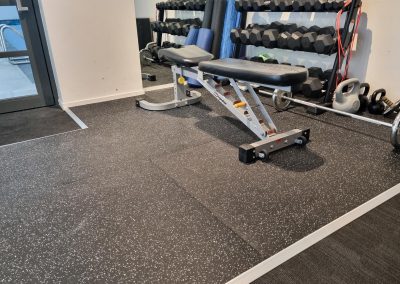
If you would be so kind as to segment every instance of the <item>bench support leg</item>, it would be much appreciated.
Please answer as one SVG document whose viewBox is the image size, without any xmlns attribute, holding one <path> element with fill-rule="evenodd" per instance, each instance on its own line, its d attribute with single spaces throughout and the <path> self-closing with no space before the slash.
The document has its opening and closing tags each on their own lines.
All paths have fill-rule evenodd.
<svg viewBox="0 0 400 284">
<path fill-rule="evenodd" d="M 190 105 L 200 102 L 201 98 L 201 94 L 196 91 L 189 91 L 186 86 L 178 83 L 178 79 L 183 75 L 184 71 L 176 66 L 172 66 L 173 77 L 174 83 L 174 99 L 170 101 L 161 103 L 151 102 L 147 101 L 142 97 L 137 98 L 136 103 L 137 106 L 147 110 L 156 111 L 161 111 L 173 109 Z"/>
</svg>

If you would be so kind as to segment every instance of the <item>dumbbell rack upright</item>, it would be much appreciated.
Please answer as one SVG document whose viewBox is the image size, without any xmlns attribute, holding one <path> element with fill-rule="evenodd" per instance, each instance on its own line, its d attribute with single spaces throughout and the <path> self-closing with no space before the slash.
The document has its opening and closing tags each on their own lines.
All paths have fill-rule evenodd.
<svg viewBox="0 0 400 284">
<path fill-rule="evenodd" d="M 160 22 L 164 22 L 165 20 L 165 11 L 169 10 L 174 11 L 205 11 L 203 10 L 189 10 L 185 8 L 186 9 L 169 9 L 157 8 L 158 12 L 158 21 Z M 157 32 L 157 46 L 161 47 L 162 45 L 162 37 L 163 33 L 161 32 Z"/>
<path fill-rule="evenodd" d="M 344 27 L 344 31 L 342 35 L 343 41 L 343 45 L 344 49 L 348 49 L 350 45 L 354 35 L 356 28 L 354 23 L 356 22 L 358 14 L 358 9 L 362 4 L 362 0 L 353 0 L 348 10 L 346 10 L 346 18 Z M 327 105 L 331 104 L 333 99 L 333 95 L 336 87 L 336 76 L 338 71 L 342 68 L 344 61 L 344 55 L 340 54 L 337 52 L 333 67 L 332 69 L 333 71 L 330 78 L 328 82 L 328 86 L 323 101 L 324 104 Z M 242 13 L 240 25 L 240 29 L 246 29 L 248 13 L 251 12 L 270 12 L 277 13 L 278 11 L 267 10 L 255 11 L 238 11 Z M 241 49 L 243 44 L 239 43 L 235 45 L 235 52 L 234 54 L 235 58 L 239 58 L 241 54 Z M 279 12 L 302 13 L 336 13 L 339 11 L 323 11 L 321 12 L 317 11 L 313 12 L 291 11 L 279 11 Z M 318 114 L 318 110 L 312 110 L 313 113 Z"/>
</svg>

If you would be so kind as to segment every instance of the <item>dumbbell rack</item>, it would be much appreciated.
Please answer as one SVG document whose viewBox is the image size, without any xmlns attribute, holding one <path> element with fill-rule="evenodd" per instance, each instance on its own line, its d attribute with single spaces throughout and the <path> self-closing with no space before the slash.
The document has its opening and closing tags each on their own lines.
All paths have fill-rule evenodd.
<svg viewBox="0 0 400 284">
<path fill-rule="evenodd" d="M 158 21 L 160 22 L 164 22 L 165 20 L 165 11 L 169 10 L 174 11 L 205 11 L 203 10 L 197 10 L 193 9 L 189 10 L 185 8 L 186 9 L 168 9 L 158 8 L 157 6 L 158 14 Z M 161 47 L 162 45 L 162 37 L 163 33 L 161 32 L 157 32 L 157 42 L 156 40 L 157 46 Z"/>
<path fill-rule="evenodd" d="M 358 13 L 358 8 L 362 5 L 362 0 L 353 0 L 348 10 L 346 10 L 346 18 L 344 27 L 344 31 L 342 35 L 343 41 L 343 46 L 345 50 L 350 46 L 355 30 L 355 24 L 350 32 L 351 24 L 356 22 L 357 17 Z M 333 99 L 333 95 L 336 88 L 336 76 L 337 72 L 341 69 L 344 62 L 344 55 L 340 54 L 336 51 L 336 56 L 332 70 L 333 70 L 328 82 L 326 93 L 323 100 L 323 104 L 331 104 Z M 279 12 L 281 13 L 286 11 L 270 11 L 272 10 L 249 11 L 241 11 L 237 10 L 242 13 L 239 29 L 246 29 L 248 13 L 267 12 L 275 13 Z M 241 54 L 241 49 L 244 44 L 238 43 L 235 46 L 235 52 L 234 54 L 235 58 L 239 58 Z M 337 11 L 314 11 L 312 12 L 306 12 L 309 13 L 337 13 Z M 291 13 L 306 13 L 301 11 L 287 11 Z M 313 113 L 317 114 L 319 112 L 312 110 Z"/>
</svg>

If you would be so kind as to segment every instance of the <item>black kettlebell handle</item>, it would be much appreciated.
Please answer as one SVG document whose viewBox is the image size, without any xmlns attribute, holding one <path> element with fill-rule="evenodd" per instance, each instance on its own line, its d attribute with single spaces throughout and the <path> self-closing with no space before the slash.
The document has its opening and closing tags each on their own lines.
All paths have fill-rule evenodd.
<svg viewBox="0 0 400 284">
<path fill-rule="evenodd" d="M 363 94 L 359 94 L 362 96 L 368 96 L 368 95 L 370 91 L 370 85 L 367 83 L 362 83 L 360 86 L 360 90 L 364 89 L 364 90 Z"/>
<path fill-rule="evenodd" d="M 384 96 L 385 98 L 386 94 L 386 90 L 384 89 L 380 89 L 376 90 L 372 95 L 371 98 L 371 102 L 373 103 L 377 103 L 377 96 L 380 95 L 381 95 L 379 102 L 380 101 L 381 101 Z"/>
</svg>

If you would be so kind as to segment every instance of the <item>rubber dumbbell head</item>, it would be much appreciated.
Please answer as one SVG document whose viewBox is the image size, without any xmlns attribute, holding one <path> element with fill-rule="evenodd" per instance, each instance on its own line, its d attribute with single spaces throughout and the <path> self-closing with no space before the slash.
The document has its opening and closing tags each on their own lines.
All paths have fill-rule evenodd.
<svg viewBox="0 0 400 284">
<path fill-rule="evenodd" d="M 318 25 L 314 25 L 309 28 L 309 32 L 314 32 L 318 34 L 320 33 L 321 27 L 317 26 Z"/>
<path fill-rule="evenodd" d="M 307 27 L 303 26 L 299 27 L 298 27 L 296 31 L 301 32 L 299 33 L 305 34 L 309 31 Z"/>
<path fill-rule="evenodd" d="M 301 50 L 302 45 L 301 44 L 301 40 L 303 36 L 303 34 L 299 32 L 295 32 L 291 34 L 288 40 L 288 48 L 292 50 Z"/>
<path fill-rule="evenodd" d="M 271 0 L 270 5 L 270 10 L 276 12 L 280 11 L 280 6 L 279 8 L 280 0 Z"/>
<path fill-rule="evenodd" d="M 324 80 L 323 77 L 323 70 L 319 67 L 310 67 L 309 69 L 308 67 L 309 77 L 319 78 L 320 80 Z"/>
<path fill-rule="evenodd" d="M 291 34 L 287 32 L 284 32 L 280 34 L 278 38 L 278 47 L 282 49 L 287 49 L 288 47 L 288 41 L 291 35 Z"/>
<path fill-rule="evenodd" d="M 255 62 L 257 62 L 264 63 L 264 59 L 263 58 L 259 56 L 255 56 L 255 57 L 250 58 L 250 61 Z"/>
<path fill-rule="evenodd" d="M 306 0 L 294 0 L 292 5 L 293 11 L 298 12 L 304 11 L 306 9 L 304 8 Z"/>
<path fill-rule="evenodd" d="M 329 26 L 327 27 L 321 28 L 319 32 L 319 34 L 327 34 L 333 36 L 335 35 L 336 31 L 336 30 L 333 26 Z"/>
<path fill-rule="evenodd" d="M 288 24 L 284 25 L 284 31 L 289 32 L 287 33 L 292 33 L 296 32 L 298 28 L 297 24 L 293 23 L 292 24 Z"/>
<path fill-rule="evenodd" d="M 232 29 L 230 34 L 230 38 L 232 42 L 233 43 L 238 44 L 242 41 L 240 41 L 240 36 L 242 29 Z"/>
<path fill-rule="evenodd" d="M 249 29 L 245 29 L 247 30 L 242 30 L 240 34 L 240 38 L 241 44 L 248 45 L 250 44 L 250 34 L 251 30 Z"/>
<path fill-rule="evenodd" d="M 312 52 L 315 50 L 314 47 L 314 45 L 318 35 L 314 32 L 309 32 L 305 34 L 304 34 L 301 40 L 302 50 Z"/>
<path fill-rule="evenodd" d="M 307 0 L 304 5 L 304 9 L 306 12 L 310 12 L 314 11 L 315 0 Z"/>
<path fill-rule="evenodd" d="M 271 58 L 269 58 L 264 61 L 264 62 L 268 64 L 279 64 L 278 60 Z"/>
<path fill-rule="evenodd" d="M 246 11 L 253 11 L 253 5 L 252 0 L 243 0 L 243 10 Z"/>
<path fill-rule="evenodd" d="M 262 40 L 263 34 L 265 30 L 261 27 L 257 27 L 259 28 L 253 28 L 250 32 L 249 40 L 251 45 L 258 46 L 262 46 Z"/>
<path fill-rule="evenodd" d="M 322 12 L 322 11 L 326 11 L 326 10 L 325 6 L 328 1 L 326 0 L 316 0 L 314 4 L 314 7 L 315 11 Z"/>
<path fill-rule="evenodd" d="M 285 25 L 282 23 L 278 21 L 275 21 L 271 23 L 270 27 L 271 29 L 275 29 L 279 31 L 280 33 L 286 30 L 283 29 L 285 29 Z"/>
<path fill-rule="evenodd" d="M 269 9 L 269 5 L 270 1 L 262 0 L 254 0 L 252 4 L 253 8 L 253 11 L 265 11 Z"/>
<path fill-rule="evenodd" d="M 244 11 L 243 8 L 243 0 L 236 0 L 235 3 L 235 7 L 236 11 L 242 12 Z"/>
<path fill-rule="evenodd" d="M 292 0 L 280 0 L 278 7 L 279 7 L 279 11 L 283 12 L 287 11 L 291 11 L 292 9 Z"/>
<path fill-rule="evenodd" d="M 309 77 L 306 82 L 305 81 L 302 85 L 302 90 L 301 90 L 304 96 L 308 98 L 319 98 L 323 96 L 323 91 L 322 93 L 323 87 L 323 85 L 320 79 L 318 78 Z"/>
<path fill-rule="evenodd" d="M 344 6 L 344 4 L 345 4 L 343 0 L 337 0 L 333 2 L 332 3 L 332 10 L 337 11 L 341 10 Z"/>
<path fill-rule="evenodd" d="M 276 29 L 269 29 L 265 31 L 264 32 L 262 38 L 262 43 L 264 47 L 269 48 L 274 48 L 278 47 L 278 43 L 279 31 Z"/>
<path fill-rule="evenodd" d="M 336 42 L 334 38 L 330 35 L 318 35 L 318 36 L 314 44 L 315 51 L 318 53 L 323 54 L 329 54 L 332 50 L 336 44 Z"/>
</svg>

